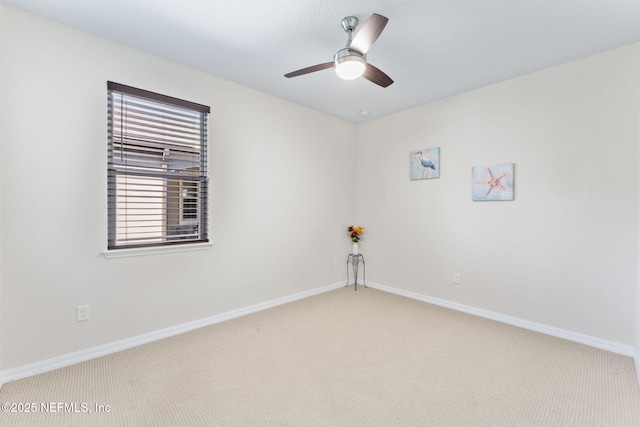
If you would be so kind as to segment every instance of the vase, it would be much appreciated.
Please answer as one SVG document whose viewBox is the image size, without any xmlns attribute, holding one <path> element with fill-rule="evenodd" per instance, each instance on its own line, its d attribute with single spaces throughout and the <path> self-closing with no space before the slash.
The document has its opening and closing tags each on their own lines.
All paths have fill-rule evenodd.
<svg viewBox="0 0 640 427">
<path fill-rule="evenodd" d="M 352 245 L 352 254 L 357 255 L 358 255 L 359 251 L 359 244 L 356 242 L 355 241 Z"/>
</svg>

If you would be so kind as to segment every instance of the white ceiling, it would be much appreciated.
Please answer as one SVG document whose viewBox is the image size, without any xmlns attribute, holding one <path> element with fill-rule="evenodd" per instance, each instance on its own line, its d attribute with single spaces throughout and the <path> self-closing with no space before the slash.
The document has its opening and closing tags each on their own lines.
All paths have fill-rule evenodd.
<svg viewBox="0 0 640 427">
<path fill-rule="evenodd" d="M 386 115 L 442 98 L 634 42 L 640 41 L 640 0 L 263 0 L 0 0 L 4 3 L 187 65 L 192 67 L 355 123 Z M 367 55 L 368 61 L 388 74 L 396 82 L 385 89 L 366 80 L 342 81 L 330 69 L 290 79 L 284 77 L 284 73 L 331 60 L 334 53 L 345 46 L 347 38 L 340 24 L 344 16 L 355 15 L 363 22 L 374 12 L 389 17 L 389 24 Z M 362 110 L 370 111 L 369 117 L 360 116 Z"/>
</svg>

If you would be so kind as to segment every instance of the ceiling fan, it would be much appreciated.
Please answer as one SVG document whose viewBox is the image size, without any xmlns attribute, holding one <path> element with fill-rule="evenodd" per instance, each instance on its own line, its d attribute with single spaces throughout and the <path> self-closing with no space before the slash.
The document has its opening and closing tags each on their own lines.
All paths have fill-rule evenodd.
<svg viewBox="0 0 640 427">
<path fill-rule="evenodd" d="M 382 87 L 387 87 L 394 82 L 388 75 L 366 61 L 366 53 L 381 34 L 388 21 L 386 17 L 374 13 L 363 25 L 352 40 L 352 34 L 359 22 L 358 18 L 353 16 L 346 17 L 341 21 L 343 29 L 349 35 L 346 47 L 335 53 L 333 61 L 312 66 L 288 73 L 285 77 L 290 78 L 334 67 L 339 77 L 348 80 L 352 80 L 361 76 L 370 81 Z"/>
</svg>

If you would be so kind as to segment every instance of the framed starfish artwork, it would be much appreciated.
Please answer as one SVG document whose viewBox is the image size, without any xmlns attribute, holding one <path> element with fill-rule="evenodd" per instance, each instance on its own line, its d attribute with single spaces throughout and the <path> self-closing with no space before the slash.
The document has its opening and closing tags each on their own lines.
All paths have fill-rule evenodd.
<svg viewBox="0 0 640 427">
<path fill-rule="evenodd" d="M 439 178 L 440 176 L 440 147 L 429 148 L 411 152 L 410 155 L 410 180 L 419 180 Z"/>
<path fill-rule="evenodd" d="M 508 163 L 506 164 L 500 164 L 489 166 L 476 166 L 472 167 L 472 199 L 475 201 L 509 201 L 514 200 L 514 163 Z"/>
</svg>

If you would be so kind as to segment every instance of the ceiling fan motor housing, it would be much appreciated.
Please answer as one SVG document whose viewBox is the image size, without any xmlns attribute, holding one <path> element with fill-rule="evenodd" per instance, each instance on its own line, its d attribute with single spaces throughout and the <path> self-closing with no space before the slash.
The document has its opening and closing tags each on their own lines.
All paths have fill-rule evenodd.
<svg viewBox="0 0 640 427">
<path fill-rule="evenodd" d="M 336 74 L 343 79 L 348 80 L 352 80 L 362 76 L 367 64 L 365 55 L 352 51 L 347 48 L 343 48 L 334 55 L 334 65 Z"/>
</svg>

